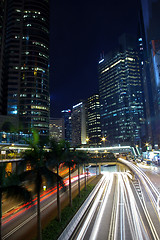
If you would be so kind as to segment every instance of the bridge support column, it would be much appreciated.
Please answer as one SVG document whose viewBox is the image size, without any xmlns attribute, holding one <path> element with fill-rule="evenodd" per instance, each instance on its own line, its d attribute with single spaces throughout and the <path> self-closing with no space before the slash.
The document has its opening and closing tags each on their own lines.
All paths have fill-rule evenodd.
<svg viewBox="0 0 160 240">
<path fill-rule="evenodd" d="M 101 173 L 101 164 L 99 162 L 99 176 Z"/>
</svg>

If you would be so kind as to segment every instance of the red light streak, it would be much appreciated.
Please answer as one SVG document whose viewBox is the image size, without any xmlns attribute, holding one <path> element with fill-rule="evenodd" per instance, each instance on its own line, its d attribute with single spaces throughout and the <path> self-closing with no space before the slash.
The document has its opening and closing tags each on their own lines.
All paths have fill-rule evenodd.
<svg viewBox="0 0 160 240">
<path fill-rule="evenodd" d="M 23 213 L 28 210 L 32 207 L 36 205 L 37 205 L 37 197 L 36 197 L 31 201 L 33 202 L 28 202 L 7 213 L 2 216 L 2 221 L 3 219 L 2 225 L 6 224 L 7 223 Z M 41 202 L 48 198 L 49 197 L 57 192 L 57 186 L 55 186 L 45 191 L 41 194 L 41 198 L 40 200 Z M 71 182 L 74 182 L 78 180 L 78 175 L 75 176 L 71 178 Z M 69 178 L 66 178 L 64 181 L 65 185 L 68 186 L 69 184 Z M 86 173 L 80 175 L 80 178 L 84 178 L 84 177 Z M 62 188 L 60 185 L 60 189 Z M 88 175 L 90 175 L 89 173 Z"/>
</svg>

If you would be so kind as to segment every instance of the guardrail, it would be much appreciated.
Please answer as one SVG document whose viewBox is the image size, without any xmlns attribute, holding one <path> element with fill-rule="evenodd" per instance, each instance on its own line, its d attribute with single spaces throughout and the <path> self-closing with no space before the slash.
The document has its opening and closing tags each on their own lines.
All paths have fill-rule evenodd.
<svg viewBox="0 0 160 240">
<path fill-rule="evenodd" d="M 87 210 L 94 198 L 100 187 L 102 183 L 103 180 L 102 177 L 95 187 L 83 204 L 74 216 L 67 226 L 61 234 L 58 239 L 59 240 L 66 240 L 70 239 L 70 238 L 74 232 L 81 220 Z"/>
</svg>

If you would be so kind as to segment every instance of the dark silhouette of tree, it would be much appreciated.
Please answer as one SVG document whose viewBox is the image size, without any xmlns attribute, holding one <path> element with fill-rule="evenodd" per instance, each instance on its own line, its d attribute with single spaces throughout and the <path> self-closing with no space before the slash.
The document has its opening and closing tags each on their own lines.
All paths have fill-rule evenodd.
<svg viewBox="0 0 160 240">
<path fill-rule="evenodd" d="M 64 158 L 64 141 L 61 141 L 57 142 L 56 140 L 52 139 L 50 142 L 50 151 L 47 157 L 47 160 L 49 167 L 56 167 L 57 173 L 57 204 L 58 216 L 58 220 L 61 221 L 61 212 L 60 195 L 60 188 L 58 187 L 62 186 L 64 191 L 65 189 L 66 191 L 66 187 L 65 187 L 62 179 L 59 175 L 59 167 L 62 162 L 63 164 Z"/>
<path fill-rule="evenodd" d="M 20 165 L 24 168 L 29 162 L 31 166 L 31 170 L 22 172 L 21 175 L 21 181 L 25 181 L 27 180 L 35 185 L 35 191 L 37 195 L 37 234 L 38 240 L 42 239 L 41 221 L 40 212 L 40 194 L 42 189 L 42 185 L 43 179 L 45 179 L 47 183 L 48 187 L 53 186 L 56 182 L 57 176 L 54 172 L 50 170 L 46 159 L 47 155 L 45 150 L 44 149 L 44 145 L 45 144 L 40 141 L 39 135 L 34 129 L 33 134 L 33 139 L 29 140 L 30 150 L 25 151 L 23 155 L 22 156 L 23 161 L 21 161 Z"/>
<path fill-rule="evenodd" d="M 89 158 L 86 152 L 82 151 L 75 151 L 74 154 L 74 162 L 76 163 L 78 170 L 78 188 L 79 198 L 80 196 L 80 166 L 83 165 L 84 167 L 84 172 L 85 170 L 85 165 L 88 161 L 89 163 Z M 85 175 L 85 190 L 86 188 L 86 173 Z"/>
<path fill-rule="evenodd" d="M 64 142 L 64 152 L 63 156 L 65 167 L 66 165 L 69 169 L 69 203 L 72 208 L 72 191 L 71 187 L 72 189 L 71 182 L 71 167 L 72 169 L 75 164 L 74 161 L 74 150 L 71 150 L 71 148 L 69 142 L 65 141 Z"/>
<path fill-rule="evenodd" d="M 24 201 L 25 202 L 31 201 L 32 197 L 31 196 L 31 192 L 29 192 L 20 180 L 19 176 L 15 174 L 10 173 L 6 173 L 5 168 L 6 170 L 6 163 L 0 163 L 0 240 L 2 240 L 2 194 L 5 194 L 5 198 L 13 198 Z"/>
<path fill-rule="evenodd" d="M 16 130 L 14 126 L 11 122 L 7 121 L 5 122 L 4 122 L 1 128 L 1 131 L 3 131 L 7 133 L 10 132 L 15 132 Z"/>
</svg>

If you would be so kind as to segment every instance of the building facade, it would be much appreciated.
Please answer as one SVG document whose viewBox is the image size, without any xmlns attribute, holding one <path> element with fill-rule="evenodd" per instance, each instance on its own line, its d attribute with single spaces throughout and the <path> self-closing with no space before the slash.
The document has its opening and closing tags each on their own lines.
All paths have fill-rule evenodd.
<svg viewBox="0 0 160 240">
<path fill-rule="evenodd" d="M 65 139 L 65 135 L 64 120 L 63 118 L 50 118 L 49 131 L 49 138 L 51 139 L 55 139 L 57 141 L 63 140 Z"/>
<path fill-rule="evenodd" d="M 101 141 L 101 136 L 102 138 L 101 131 L 100 114 L 100 105 L 99 94 L 95 94 L 93 95 L 87 99 L 87 135 L 88 143 L 91 145 L 98 145 Z"/>
<path fill-rule="evenodd" d="M 101 108 L 101 121 L 102 135 L 107 138 L 107 141 L 111 144 L 121 144 L 128 143 L 132 145 L 141 143 L 141 139 L 144 134 L 144 108 L 142 90 L 142 80 L 140 74 L 140 70 L 138 54 L 132 46 L 134 46 L 132 38 L 126 36 L 122 36 L 119 40 L 119 48 L 116 50 L 108 54 L 102 59 L 99 62 L 99 89 Z"/>
<path fill-rule="evenodd" d="M 152 86 L 153 102 L 155 113 L 155 142 L 156 146 L 158 143 L 160 146 L 160 39 L 158 40 L 152 40 L 151 43 L 151 51 L 150 64 L 151 80 Z"/>
<path fill-rule="evenodd" d="M 140 17 L 139 25 L 141 29 L 141 35 L 143 35 L 143 41 L 145 42 L 144 57 L 145 55 L 144 67 L 145 65 L 144 72 L 144 85 L 146 90 L 145 93 L 146 104 L 148 101 L 148 106 L 146 106 L 146 114 L 148 124 L 149 122 L 150 129 L 148 138 L 148 142 L 153 146 L 158 144 L 160 147 L 160 130 L 159 126 L 160 124 L 159 120 L 160 114 L 158 108 L 159 97 L 158 82 L 158 75 L 159 69 L 158 71 L 159 62 L 158 57 L 159 53 L 160 30 L 159 26 L 160 18 L 160 0 L 139 0 L 140 9 L 141 15 L 140 13 L 141 19 Z"/>
<path fill-rule="evenodd" d="M 19 120 L 19 124 L 23 131 L 27 133 L 32 128 L 38 129 L 39 133 L 44 136 L 49 134 L 49 107 L 50 109 L 49 100 L 49 0 L 44 0 L 40 1 L 36 0 L 31 1 L 27 0 L 6 0 L 4 6 L 5 12 L 4 10 L 3 30 L 5 37 L 3 41 L 3 47 L 0 47 L 4 54 L 4 67 L 0 80 L 3 84 L 3 92 L 2 98 L 3 100 L 3 114 L 17 116 L 17 120 Z"/>
<path fill-rule="evenodd" d="M 71 143 L 72 139 L 71 134 L 72 136 L 72 131 L 71 116 L 71 110 L 69 109 L 67 110 L 65 110 L 61 111 L 62 117 L 64 119 L 65 133 L 65 140 Z"/>
<path fill-rule="evenodd" d="M 86 134 L 86 105 L 84 101 L 81 102 L 73 106 L 72 111 L 71 117 L 72 127 L 72 146 L 78 146 L 82 144 L 86 144 L 86 139 L 87 135 Z"/>
<path fill-rule="evenodd" d="M 2 98 L 4 84 L 2 80 L 3 80 L 4 68 L 4 21 L 5 11 L 5 7 L 4 0 L 3 0 L 1 1 L 0 2 L 0 114 L 2 114 L 3 110 L 3 96 Z"/>
</svg>

